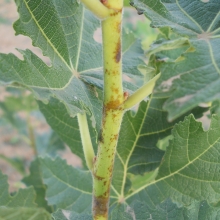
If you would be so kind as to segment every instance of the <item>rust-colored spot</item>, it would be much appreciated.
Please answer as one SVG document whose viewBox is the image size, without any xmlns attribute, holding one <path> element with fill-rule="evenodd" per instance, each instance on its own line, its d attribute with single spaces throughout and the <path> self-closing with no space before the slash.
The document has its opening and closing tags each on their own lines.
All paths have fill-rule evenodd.
<svg viewBox="0 0 220 220">
<path fill-rule="evenodd" d="M 121 103 L 119 99 L 115 99 L 117 100 L 113 100 L 107 103 L 105 106 L 106 109 L 117 109 L 117 108 Z"/>
<path fill-rule="evenodd" d="M 118 116 L 117 115 L 116 113 L 113 113 L 112 116 L 114 119 Z"/>
<path fill-rule="evenodd" d="M 106 110 L 104 106 L 102 116 L 103 121 L 102 119 L 102 123 L 103 129 L 105 127 L 106 119 Z M 102 131 L 101 130 L 101 132 L 102 132 Z"/>
<path fill-rule="evenodd" d="M 115 16 L 120 13 L 122 13 L 122 9 L 119 9 L 121 10 L 111 8 L 111 9 L 115 10 L 111 12 L 113 13 L 110 13 L 110 16 Z M 108 7 L 107 4 L 106 7 Z"/>
<path fill-rule="evenodd" d="M 114 137 L 115 140 L 119 139 L 118 138 L 118 134 L 115 134 Z"/>
<path fill-rule="evenodd" d="M 102 177 L 101 177 L 97 175 L 94 173 L 93 172 L 93 177 L 99 181 L 101 181 L 106 178 Z"/>
<path fill-rule="evenodd" d="M 105 109 L 108 109 L 106 110 L 111 109 L 117 109 L 117 108 L 121 103 L 119 99 L 115 99 L 115 100 L 110 101 L 105 105 Z"/>
<path fill-rule="evenodd" d="M 113 92 L 117 94 L 119 93 L 119 88 L 114 86 L 111 87 L 112 91 Z"/>
<path fill-rule="evenodd" d="M 121 31 L 121 21 L 115 23 L 115 28 L 116 32 L 120 33 Z"/>
<path fill-rule="evenodd" d="M 127 100 L 128 96 L 129 98 L 129 94 L 126 90 L 123 94 L 124 98 L 124 101 Z"/>
<path fill-rule="evenodd" d="M 99 141 L 102 143 L 104 143 L 104 139 L 102 133 L 100 133 Z"/>
<path fill-rule="evenodd" d="M 95 164 L 96 160 L 96 155 L 93 159 L 93 164 Z"/>
<path fill-rule="evenodd" d="M 105 5 L 109 4 L 108 3 L 108 0 L 100 0 L 101 3 Z"/>
<path fill-rule="evenodd" d="M 116 63 L 119 63 L 121 59 L 121 40 L 120 37 L 116 46 L 115 55 L 114 59 L 115 58 Z"/>
<path fill-rule="evenodd" d="M 112 173 L 113 167 L 113 165 L 108 168 L 109 173 L 113 174 Z M 113 154 L 114 156 L 114 153 Z"/>
<path fill-rule="evenodd" d="M 93 199 L 93 213 L 94 219 L 99 219 L 101 215 L 107 219 L 108 213 L 108 197 L 101 196 L 97 197 L 94 196 Z"/>
</svg>

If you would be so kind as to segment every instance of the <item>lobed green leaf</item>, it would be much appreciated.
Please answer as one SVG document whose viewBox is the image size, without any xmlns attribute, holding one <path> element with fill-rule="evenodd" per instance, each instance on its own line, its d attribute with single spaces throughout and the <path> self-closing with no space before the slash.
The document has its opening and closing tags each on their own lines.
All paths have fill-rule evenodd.
<svg viewBox="0 0 220 220">
<path fill-rule="evenodd" d="M 220 59 L 219 52 L 216 46 L 220 44 L 220 22 L 220 4 L 218 0 L 204 2 L 199 0 L 144 0 L 142 1 L 136 0 L 132 2 L 140 13 L 144 13 L 147 17 L 151 19 L 153 27 L 170 27 L 173 31 L 185 38 L 179 38 L 179 42 L 182 39 L 187 39 L 191 47 L 182 54 L 182 58 L 178 61 L 164 64 L 161 68 L 162 77 L 158 80 L 156 88 L 154 93 L 159 97 L 169 97 L 164 106 L 164 109 L 168 111 L 170 120 L 174 119 L 201 103 L 213 101 L 219 98 L 220 78 Z"/>
</svg>

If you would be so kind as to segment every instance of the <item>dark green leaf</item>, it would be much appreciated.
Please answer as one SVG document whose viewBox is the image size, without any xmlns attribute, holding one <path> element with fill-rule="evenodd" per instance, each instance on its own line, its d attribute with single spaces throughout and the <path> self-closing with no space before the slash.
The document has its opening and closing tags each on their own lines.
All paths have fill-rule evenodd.
<svg viewBox="0 0 220 220">
<path fill-rule="evenodd" d="M 60 151 L 65 149 L 64 143 L 63 143 L 59 137 L 55 132 L 51 131 L 40 135 L 36 135 L 36 146 L 37 154 L 40 156 L 51 155 L 49 156 L 54 157 L 57 155 L 57 151 Z"/>
<path fill-rule="evenodd" d="M 50 214 L 43 209 L 39 208 L 23 208 L 25 207 L 14 208 L 0 207 L 0 220 L 51 220 L 51 218 Z"/>
<path fill-rule="evenodd" d="M 44 182 L 47 186 L 47 190 L 46 197 L 49 204 L 53 205 L 57 208 L 75 211 L 79 213 L 89 212 L 91 211 L 92 197 L 92 177 L 89 171 L 83 171 L 70 166 L 64 161 L 59 158 L 53 160 L 49 158 L 43 158 L 45 159 L 40 159 L 41 163 L 43 179 Z"/>
<path fill-rule="evenodd" d="M 46 186 L 43 184 L 42 175 L 40 164 L 39 160 L 37 159 L 31 163 L 30 170 L 30 175 L 22 179 L 22 183 L 23 182 L 28 186 L 33 186 L 36 193 L 36 203 L 38 204 L 38 208 L 39 207 L 45 208 L 47 211 L 51 212 L 52 211 L 51 207 L 49 207 L 46 200 L 45 201 L 46 190 Z"/>
<path fill-rule="evenodd" d="M 69 115 L 74 116 L 78 113 L 84 110 L 92 114 L 97 130 L 99 130 L 101 109 L 102 107 L 101 103 L 96 96 L 94 89 L 81 80 L 80 74 L 102 67 L 102 56 L 101 45 L 94 41 L 93 36 L 96 29 L 100 26 L 100 22 L 80 4 L 76 1 L 68 0 L 55 2 L 50 0 L 40 1 L 22 1 L 16 1 L 20 18 L 14 25 L 17 34 L 22 34 L 31 37 L 34 45 L 42 49 L 43 53 L 50 58 L 51 66 L 47 65 L 29 50 L 24 51 L 20 51 L 24 57 L 23 61 L 11 54 L 8 55 L 0 54 L 0 81 L 5 84 L 13 84 L 25 86 L 32 91 L 36 99 L 48 103 L 52 96 L 63 102 L 67 109 Z"/>
<path fill-rule="evenodd" d="M 166 99 L 162 99 L 152 98 L 148 103 L 144 102 L 141 103 L 137 112 L 134 117 L 129 111 L 124 116 L 118 142 L 116 158 L 114 171 L 113 182 L 113 186 L 115 190 L 111 192 L 117 191 L 119 198 L 123 199 L 127 191 L 125 186 L 131 186 L 127 178 L 130 173 L 137 175 L 144 175 L 144 178 L 140 181 L 143 183 L 148 180 L 153 180 L 148 178 L 146 173 L 154 170 L 160 165 L 164 152 L 157 147 L 158 140 L 161 140 L 171 134 L 171 130 L 177 121 L 179 121 L 184 118 L 177 119 L 176 121 L 170 122 L 167 119 L 167 113 L 161 109 Z M 204 109 L 200 108 L 196 108 L 193 112 L 197 117 L 201 117 Z M 132 186 L 131 190 L 134 190 L 136 187 Z M 134 182 L 136 177 L 132 177 Z"/>
<path fill-rule="evenodd" d="M 71 151 L 77 155 L 84 161 L 84 155 L 81 140 L 79 128 L 77 119 L 75 116 L 74 118 L 69 115 L 67 110 L 64 104 L 58 100 L 56 99 L 50 99 L 50 102 L 48 106 L 47 106 L 41 102 L 39 102 L 40 109 L 43 113 L 47 119 L 47 121 L 54 130 L 67 145 L 70 147 Z M 93 128 L 92 127 L 90 120 L 88 120 L 89 127 L 90 129 L 90 133 L 93 143 L 93 145 L 95 149 L 97 148 L 96 139 L 96 134 Z"/>
<path fill-rule="evenodd" d="M 220 176 L 216 175 L 219 171 L 220 167 L 219 154 L 219 148 L 220 120 L 217 116 L 213 116 L 211 126 L 208 131 L 204 131 L 200 122 L 195 121 L 194 116 L 189 116 L 182 122 L 176 125 L 172 133 L 173 137 L 163 159 L 159 169 L 159 173 L 154 182 L 147 183 L 127 197 L 129 201 L 136 198 L 147 201 L 149 206 L 156 205 L 169 198 L 180 204 L 188 205 L 192 202 L 206 200 L 211 203 L 217 203 L 220 199 Z"/>
<path fill-rule="evenodd" d="M 0 206 L 15 207 L 36 207 L 35 200 L 36 195 L 35 194 L 33 187 L 28 188 L 24 189 L 20 189 L 15 195 L 11 196 L 10 195 L 8 191 L 8 189 L 7 176 L 2 174 L 0 171 Z"/>
<path fill-rule="evenodd" d="M 199 0 L 161 0 L 144 0 L 142 1 L 134 0 L 134 6 L 152 20 L 152 26 L 157 27 L 163 27 L 168 26 L 176 33 L 188 39 L 190 47 L 182 56 L 184 57 L 179 62 L 167 63 L 161 66 L 162 77 L 157 82 L 155 93 L 158 97 L 169 97 L 164 106 L 164 109 L 169 111 L 169 119 L 171 120 L 176 118 L 183 114 L 187 111 L 195 107 L 200 103 L 213 101 L 219 99 L 220 87 L 220 59 L 218 47 L 216 45 L 220 45 L 220 4 L 218 0 L 203 2 Z M 182 39 L 184 38 L 179 38 L 179 44 Z"/>
<path fill-rule="evenodd" d="M 75 212 L 64 210 L 58 210 L 57 212 L 52 215 L 54 220 L 93 220 L 93 217 L 91 215 L 87 214 L 79 214 Z"/>
<path fill-rule="evenodd" d="M 19 172 L 23 175 L 25 174 L 25 166 L 24 161 L 20 158 L 15 158 L 17 157 L 11 158 L 7 157 L 1 154 L 0 155 L 0 159 L 2 159 L 8 163 Z"/>
</svg>

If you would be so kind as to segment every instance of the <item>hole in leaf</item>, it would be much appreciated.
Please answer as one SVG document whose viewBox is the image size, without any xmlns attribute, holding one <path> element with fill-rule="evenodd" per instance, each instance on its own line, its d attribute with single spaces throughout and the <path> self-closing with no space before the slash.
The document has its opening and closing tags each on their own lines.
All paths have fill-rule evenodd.
<svg viewBox="0 0 220 220">
<path fill-rule="evenodd" d="M 101 28 L 97 28 L 94 33 L 93 36 L 93 38 L 96 42 L 101 44 L 102 42 L 102 35 Z"/>
</svg>

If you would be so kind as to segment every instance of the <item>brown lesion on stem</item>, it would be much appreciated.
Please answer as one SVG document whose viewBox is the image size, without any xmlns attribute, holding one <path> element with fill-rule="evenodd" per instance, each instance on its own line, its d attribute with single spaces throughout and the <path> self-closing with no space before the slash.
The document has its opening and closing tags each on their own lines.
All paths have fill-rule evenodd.
<svg viewBox="0 0 220 220">
<path fill-rule="evenodd" d="M 108 198 L 107 198 L 103 196 L 95 197 L 94 195 L 93 200 L 93 215 L 95 218 L 93 219 L 99 219 L 100 216 L 106 217 L 107 220 L 108 212 Z"/>
<path fill-rule="evenodd" d="M 110 16 L 116 16 L 117 14 L 122 12 L 122 8 L 119 9 L 112 7 L 108 0 L 100 0 L 101 3 L 106 7 L 112 10 L 112 13 L 111 11 Z"/>
<path fill-rule="evenodd" d="M 129 95 L 129 94 L 126 90 L 123 94 L 124 98 L 124 102 L 125 101 L 128 99 Z"/>
<path fill-rule="evenodd" d="M 93 177 L 99 181 L 101 181 L 105 179 L 106 178 L 96 175 L 93 171 Z"/>
<path fill-rule="evenodd" d="M 121 40 L 120 37 L 116 46 L 115 55 L 114 60 L 115 58 L 116 63 L 119 63 L 121 59 Z"/>
<path fill-rule="evenodd" d="M 121 101 L 118 99 L 110 101 L 105 105 L 105 109 L 116 109 L 121 105 Z"/>
</svg>

